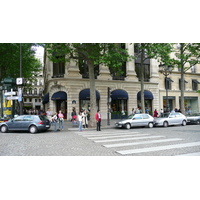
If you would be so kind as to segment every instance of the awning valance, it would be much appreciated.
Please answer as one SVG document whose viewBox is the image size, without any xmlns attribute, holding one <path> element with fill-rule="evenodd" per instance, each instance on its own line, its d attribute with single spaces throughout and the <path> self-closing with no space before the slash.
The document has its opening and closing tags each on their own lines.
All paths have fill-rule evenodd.
<svg viewBox="0 0 200 200">
<path fill-rule="evenodd" d="M 55 93 L 54 93 L 51 98 L 51 100 L 67 100 L 67 96 L 66 92 L 60 91 Z"/>
<path fill-rule="evenodd" d="M 126 91 L 122 90 L 115 90 L 111 92 L 111 96 L 112 100 L 122 99 L 126 99 L 127 101 L 128 97 L 128 93 Z"/>
<path fill-rule="evenodd" d="M 90 100 L 90 89 L 86 89 L 82 90 L 79 94 L 79 99 L 82 100 Z M 100 99 L 100 95 L 98 91 L 96 91 L 96 99 L 99 100 Z"/>
<path fill-rule="evenodd" d="M 150 99 L 150 100 L 154 99 L 153 95 L 150 91 L 146 90 L 144 92 L 144 99 Z M 137 99 L 140 100 L 141 100 L 141 91 L 139 91 L 137 95 Z"/>
</svg>

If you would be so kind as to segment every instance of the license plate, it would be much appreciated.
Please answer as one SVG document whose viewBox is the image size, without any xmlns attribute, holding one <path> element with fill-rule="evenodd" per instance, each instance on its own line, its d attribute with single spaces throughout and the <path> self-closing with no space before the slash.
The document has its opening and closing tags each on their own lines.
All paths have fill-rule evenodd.
<svg viewBox="0 0 200 200">
<path fill-rule="evenodd" d="M 49 127 L 49 125 L 46 125 L 46 127 Z"/>
</svg>

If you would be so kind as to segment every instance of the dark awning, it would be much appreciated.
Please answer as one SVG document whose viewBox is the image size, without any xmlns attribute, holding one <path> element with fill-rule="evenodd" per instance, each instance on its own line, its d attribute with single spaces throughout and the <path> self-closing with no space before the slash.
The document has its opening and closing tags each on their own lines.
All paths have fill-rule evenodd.
<svg viewBox="0 0 200 200">
<path fill-rule="evenodd" d="M 45 104 L 49 102 L 49 93 L 48 93 L 43 96 L 43 100 L 42 103 Z"/>
<path fill-rule="evenodd" d="M 79 94 L 79 99 L 82 100 L 90 100 L 90 89 L 86 89 L 82 90 Z M 96 99 L 99 100 L 100 99 L 100 95 L 98 91 L 96 91 Z"/>
<path fill-rule="evenodd" d="M 51 100 L 67 100 L 67 96 L 66 92 L 60 91 L 55 93 L 54 93 L 51 98 Z"/>
<path fill-rule="evenodd" d="M 166 78 L 166 80 L 170 82 L 175 82 L 170 78 Z"/>
<path fill-rule="evenodd" d="M 123 99 L 128 99 L 128 93 L 126 91 L 122 90 L 115 90 L 111 92 L 111 96 L 112 100 Z"/>
<path fill-rule="evenodd" d="M 154 99 L 153 94 L 149 91 L 145 90 L 144 93 L 144 99 L 152 99 L 150 100 Z M 141 91 L 139 91 L 137 95 L 137 99 L 140 100 L 141 100 Z"/>
<path fill-rule="evenodd" d="M 200 84 L 200 82 L 197 80 L 193 80 L 195 79 L 191 80 L 195 83 Z"/>
</svg>

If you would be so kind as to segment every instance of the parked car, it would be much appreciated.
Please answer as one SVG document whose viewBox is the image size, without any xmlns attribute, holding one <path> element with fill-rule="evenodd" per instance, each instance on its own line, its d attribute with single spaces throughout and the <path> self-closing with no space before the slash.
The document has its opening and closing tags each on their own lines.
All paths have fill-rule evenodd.
<svg viewBox="0 0 200 200">
<path fill-rule="evenodd" d="M 115 126 L 120 128 L 125 127 L 123 128 L 130 129 L 132 127 L 136 127 L 149 126 L 147 127 L 152 128 L 153 126 L 153 122 L 154 118 L 148 114 L 132 114 L 134 115 L 129 115 L 127 118 L 122 120 L 115 123 Z"/>
<path fill-rule="evenodd" d="M 187 122 L 187 120 L 186 116 L 179 112 L 174 112 L 176 113 L 164 113 L 159 117 L 158 118 L 154 118 L 154 126 L 163 126 L 165 127 L 173 125 L 181 125 L 185 126 Z"/>
<path fill-rule="evenodd" d="M 186 116 L 187 120 L 187 124 L 200 124 L 200 113 L 194 113 L 192 114 L 187 114 Z"/>
<path fill-rule="evenodd" d="M 18 116 L 5 122 L 0 123 L 0 131 L 4 133 L 10 131 L 28 131 L 31 133 L 35 133 L 40 131 L 44 131 L 49 129 L 51 125 L 49 120 L 48 120 L 46 116 L 38 115 L 22 115 Z"/>
</svg>

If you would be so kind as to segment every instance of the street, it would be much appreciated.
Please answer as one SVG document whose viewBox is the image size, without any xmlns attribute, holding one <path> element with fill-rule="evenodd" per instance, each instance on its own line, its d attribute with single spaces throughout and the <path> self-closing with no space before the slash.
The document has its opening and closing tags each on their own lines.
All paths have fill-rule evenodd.
<svg viewBox="0 0 200 200">
<path fill-rule="evenodd" d="M 133 128 L 129 130 L 113 128 L 102 127 L 102 131 L 97 131 L 94 129 L 84 129 L 83 132 L 79 132 L 77 127 L 68 127 L 68 130 L 63 131 L 53 132 L 53 127 L 48 131 L 35 134 L 31 134 L 26 132 L 20 133 L 18 132 L 0 133 L 0 155 L 3 156 L 200 156 L 200 136 L 199 125 L 188 125 L 186 126 L 175 126 L 164 128 L 165 127 L 143 128 Z"/>
</svg>

